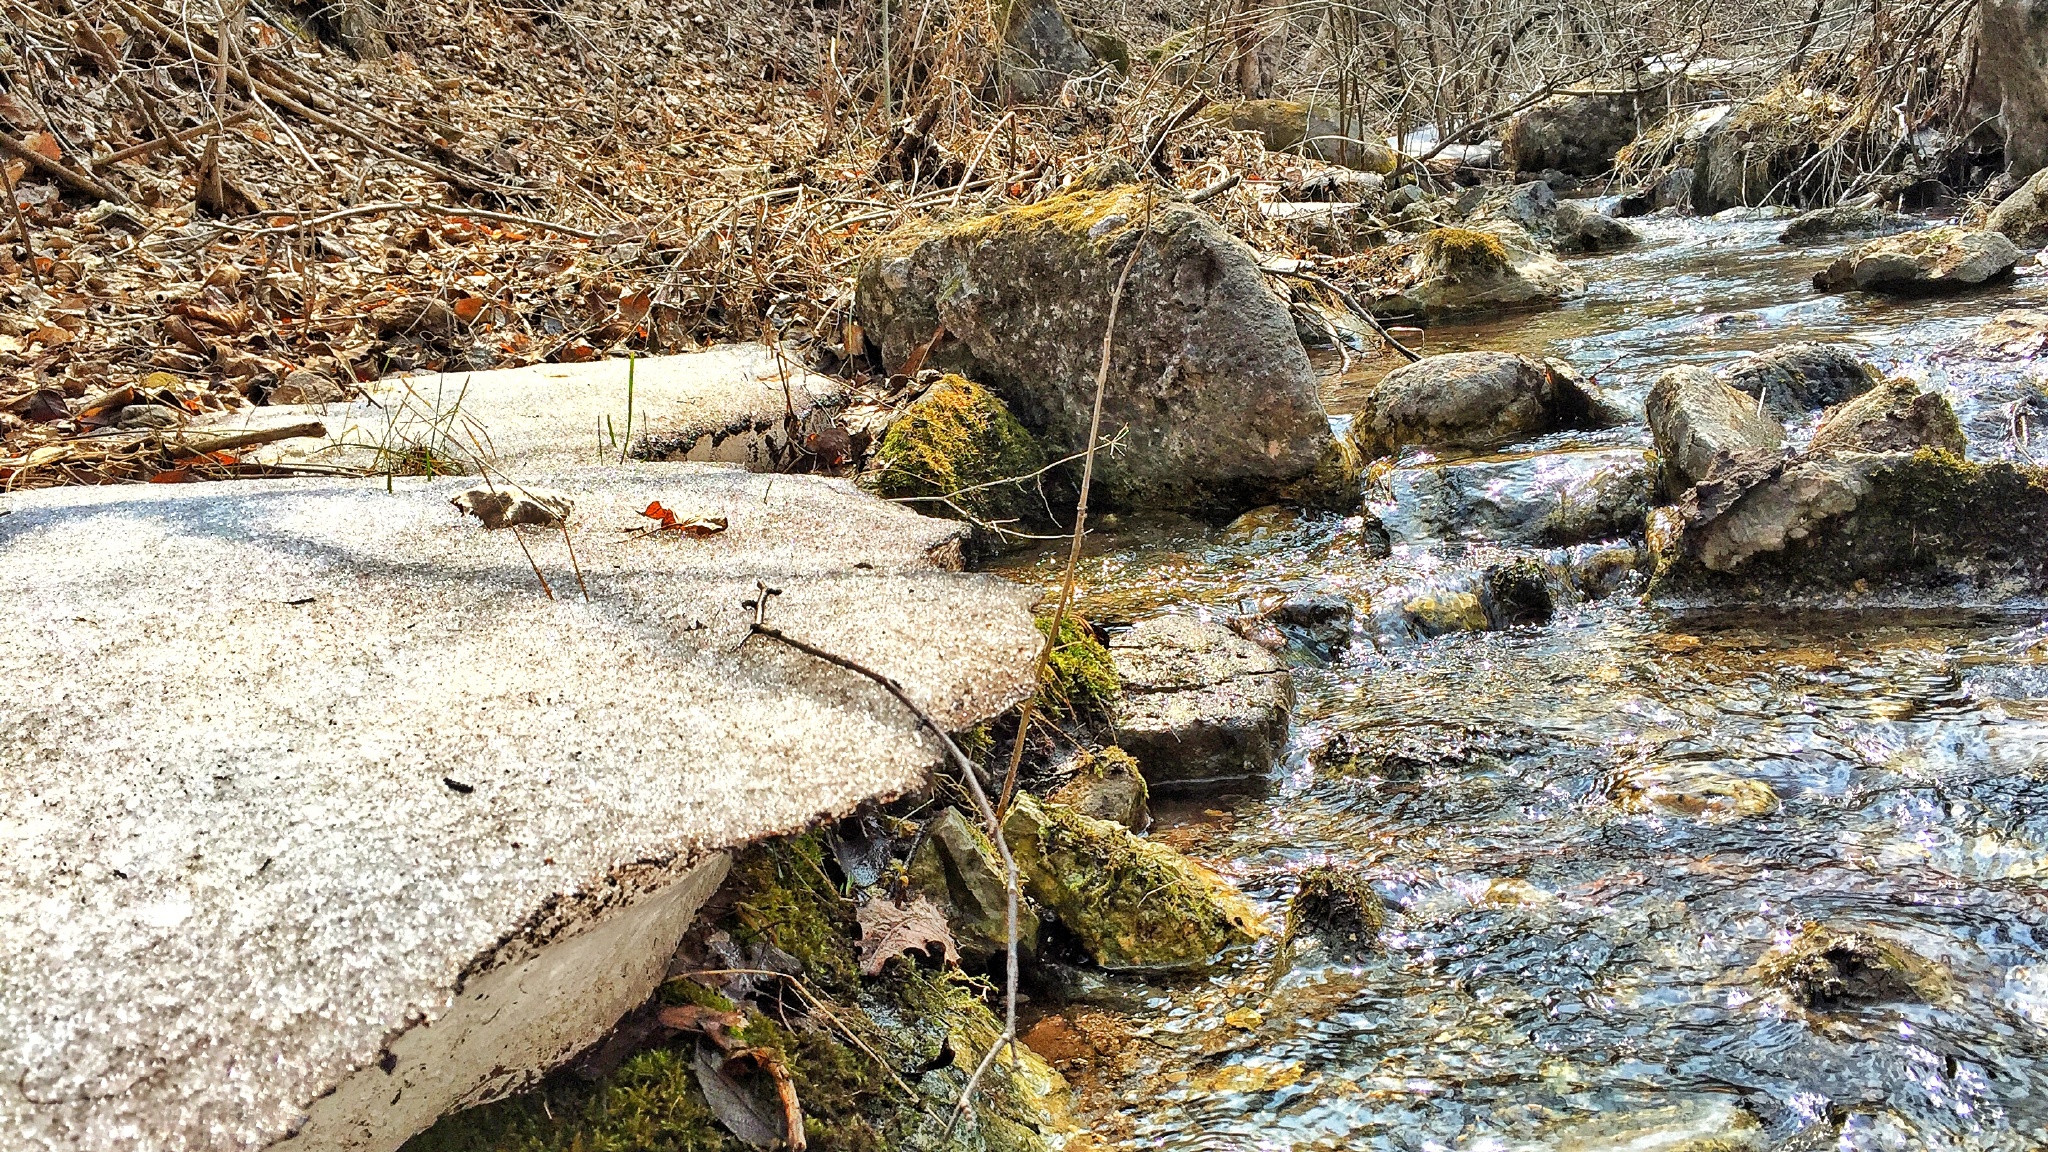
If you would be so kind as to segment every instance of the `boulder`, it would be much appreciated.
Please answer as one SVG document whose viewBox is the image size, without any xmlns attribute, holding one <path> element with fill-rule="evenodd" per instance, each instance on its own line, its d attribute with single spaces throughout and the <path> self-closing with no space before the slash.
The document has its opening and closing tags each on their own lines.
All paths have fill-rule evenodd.
<svg viewBox="0 0 2048 1152">
<path fill-rule="evenodd" d="M 1385 144 L 1365 137 L 1363 123 L 1344 124 L 1330 110 L 1288 100 L 1262 99 L 1213 103 L 1201 113 L 1203 118 L 1228 130 L 1258 132 L 1267 152 L 1294 152 L 1329 163 L 1371 173 L 1386 174 L 1395 171 L 1397 154 Z"/>
<path fill-rule="evenodd" d="M 1136 759 L 1152 793 L 1181 793 L 1224 788 L 1262 788 L 1284 752 L 1293 698 L 1293 682 L 1284 664 L 1270 652 L 1224 627 L 1180 613 L 1148 619 L 1112 639 L 1110 647 L 1123 688 L 1114 721 L 1118 745 Z"/>
<path fill-rule="evenodd" d="M 1870 241 L 1815 275 L 1815 287 L 1826 292 L 1851 288 L 1863 291 L 1905 295 L 1933 294 L 1966 290 L 2001 280 L 2011 272 L 2020 255 L 2013 242 L 1997 232 L 1945 226 Z"/>
<path fill-rule="evenodd" d="M 1469 570 L 1435 574 L 1415 584 L 1391 590 L 1376 598 L 1375 633 L 1383 639 L 1434 638 L 1461 632 L 1480 632 L 1547 623 L 1555 610 L 1555 586 L 1563 583 L 1549 566 L 1528 558 Z"/>
<path fill-rule="evenodd" d="M 1950 403 L 1940 392 L 1923 392 L 1915 381 L 1898 377 L 1828 411 L 1806 449 L 1809 455 L 1849 452 L 1882 453 L 1915 451 L 1922 448 L 1939 449 L 1960 457 L 1967 447 L 1965 434 Z"/>
<path fill-rule="evenodd" d="M 1921 223 L 1913 217 L 1870 207 L 1835 206 L 1807 212 L 1791 221 L 1779 235 L 1781 243 L 1797 246 L 1813 245 L 1849 236 L 1879 236 L 1911 230 Z"/>
<path fill-rule="evenodd" d="M 1910 454 L 1849 454 L 1738 461 L 1713 473 L 1652 527 L 1653 597 L 1699 604 L 1780 604 L 1789 599 L 1883 603 L 1934 595 L 1948 605 L 1994 605 L 2048 594 L 2048 556 L 2036 544 L 2048 530 L 2048 472 L 2007 463 L 1974 464 L 1943 452 L 1924 450 Z"/>
<path fill-rule="evenodd" d="M 1784 1146 L 1775 1144 L 1756 1115 L 1728 1096 L 1702 1094 L 1676 1097 L 1673 1102 L 1653 1107 L 1603 1112 L 1597 1116 L 1548 1122 L 1534 1139 L 1512 1138 L 1487 1142 L 1502 1152 L 1760 1152 Z"/>
<path fill-rule="evenodd" d="M 1085 449 L 1110 298 L 1130 254 L 1136 252 L 1123 292 L 1104 400 L 1103 435 L 1121 435 L 1121 450 L 1097 457 L 1097 497 L 1110 507 L 1154 507 L 1226 513 L 1271 502 L 1287 492 L 1306 502 L 1356 503 L 1358 490 L 1319 401 L 1318 384 L 1286 304 L 1267 284 L 1254 253 L 1199 210 L 1125 186 L 1105 192 L 1082 191 L 968 220 L 914 226 L 881 242 L 859 270 L 856 306 L 867 333 L 893 368 L 929 345 L 928 365 L 956 372 L 996 393 L 1055 457 Z"/>
<path fill-rule="evenodd" d="M 1625 538 L 1641 531 L 1657 486 L 1656 456 L 1640 449 L 1626 448 L 1497 455 L 1472 461 L 1432 462 L 1394 469 L 1382 478 L 1390 500 L 1374 508 L 1393 536 L 1405 545 L 1434 541 L 1492 541 L 1537 546 L 1558 546 Z"/>
<path fill-rule="evenodd" d="M 1783 445 L 1784 431 L 1779 421 L 1758 412 L 1757 400 L 1725 384 L 1705 370 L 1693 367 L 1667 369 L 1653 386 L 1645 402 L 1645 418 L 1651 430 L 1664 491 L 1675 494 L 1701 481 L 1718 455 L 1775 454 Z"/>
<path fill-rule="evenodd" d="M 1554 96 L 1512 117 L 1502 135 L 1502 165 L 1515 173 L 1537 173 L 1550 169 L 1582 177 L 1599 176 L 1612 168 L 1616 154 L 1638 136 L 1645 111 L 1653 119 L 1662 114 L 1665 103 L 1663 88 L 1640 92 L 1608 92 Z"/>
<path fill-rule="evenodd" d="M 963 377 L 952 375 L 941 378 L 908 406 L 882 437 L 861 480 L 863 486 L 887 498 L 910 502 L 920 510 L 936 515 L 956 514 L 978 525 L 1005 526 L 1044 518 L 1039 482 L 1046 460 L 1044 451 L 996 396 Z"/>
<path fill-rule="evenodd" d="M 1728 370 L 1723 377 L 1727 384 L 1750 397 L 1763 399 L 1765 410 L 1781 420 L 1800 419 L 1813 411 L 1836 405 L 1869 391 L 1883 376 L 1848 346 L 1802 342 L 1783 345 L 1748 357 Z"/>
<path fill-rule="evenodd" d="M 476 481 L 367 478 L 62 488 L 6 496 L 0 523 L 0 759 L 10 766 L 0 814 L 0 1130 L 56 1152 L 133 1148 L 264 1148 L 294 1132 L 303 1148 L 393 1149 L 448 1110 L 520 1089 L 602 1036 L 664 978 L 678 939 L 725 869 L 721 849 L 792 831 L 925 786 L 942 753 L 914 716 L 863 678 L 748 634 L 757 576 L 777 585 L 768 622 L 892 677 L 951 731 L 987 721 L 1030 695 L 1039 640 L 1022 587 L 955 571 L 962 527 L 911 513 L 824 477 L 757 477 L 735 467 L 656 464 L 535 476 L 571 500 L 586 601 L 559 533 L 527 532 L 527 546 L 555 591 L 545 595 L 520 543 L 449 506 Z M 621 538 L 653 500 L 728 524 L 714 536 Z"/>
<path fill-rule="evenodd" d="M 1345 256 L 1373 247 L 1384 234 L 1380 225 L 1357 204 L 1273 201 L 1260 204 L 1261 213 L 1274 229 L 1286 235 L 1296 244 L 1328 255 Z"/>
<path fill-rule="evenodd" d="M 2004 309 L 1969 337 L 1963 348 L 1968 355 L 1997 360 L 2032 359 L 2048 344 L 2048 311 L 2036 309 Z"/>
<path fill-rule="evenodd" d="M 1985 221 L 1986 227 L 2005 236 L 2017 245 L 2032 249 L 2038 249 L 2048 244 L 2048 169 L 2044 169 L 2028 179 L 1992 209 Z"/>
<path fill-rule="evenodd" d="M 1694 168 L 1688 166 L 1675 168 L 1663 174 L 1650 184 L 1620 198 L 1615 205 L 1615 215 L 1619 217 L 1641 216 L 1660 211 L 1686 212 L 1692 209 L 1692 191 L 1697 176 Z"/>
<path fill-rule="evenodd" d="M 1796 79 L 1789 79 L 1756 99 L 1736 106 L 1700 131 L 1696 147 L 1695 177 L 1690 191 L 1691 207 L 1701 215 L 1714 215 L 1729 208 L 1798 202 L 1800 189 L 1780 187 L 1816 150 L 1819 142 L 1848 111 L 1847 102 L 1838 96 L 1813 89 Z"/>
<path fill-rule="evenodd" d="M 2023 180 L 2048 166 L 2048 11 L 2039 0 L 1981 0 L 1976 6 L 1971 110 L 1966 119 L 1975 123 L 1996 115 L 2001 129 L 2008 176 Z"/>
<path fill-rule="evenodd" d="M 998 87 L 1005 103 L 1031 103 L 1055 94 L 1068 78 L 1091 71 L 1097 66 L 1097 56 L 1083 35 L 1076 30 L 1056 0 L 1000 0 L 991 13 L 1001 43 L 997 65 Z"/>
<path fill-rule="evenodd" d="M 947 807 L 927 825 L 925 836 L 906 870 L 912 889 L 934 902 L 945 914 L 960 958 L 964 966 L 982 966 L 1008 950 L 1007 872 L 993 844 L 983 830 L 965 817 L 957 808 Z M 1039 917 L 1027 901 L 1019 901 L 1017 914 L 1019 953 L 1028 956 L 1035 952 L 1040 926 Z"/>
<path fill-rule="evenodd" d="M 1354 868 L 1320 863 L 1304 869 L 1288 911 L 1280 947 L 1283 955 L 1293 953 L 1306 937 L 1322 944 L 1328 951 L 1340 956 L 1355 956 L 1376 950 L 1386 919 L 1385 905 L 1369 881 Z"/>
<path fill-rule="evenodd" d="M 1329 593 L 1295 593 L 1282 602 L 1273 617 L 1283 627 L 1294 631 L 1310 644 L 1329 651 L 1348 644 L 1356 611 L 1350 601 L 1341 596 Z"/>
<path fill-rule="evenodd" d="M 1511 221 L 1557 252 L 1572 254 L 1596 253 L 1622 249 L 1640 241 L 1638 234 L 1630 226 L 1578 203 L 1558 201 L 1550 185 L 1542 180 L 1516 186 L 1497 203 L 1480 207 L 1476 218 L 1496 217 Z"/>
<path fill-rule="evenodd" d="M 1019 869 L 1025 892 L 1065 928 L 1097 964 L 1109 969 L 1181 969 L 1205 966 L 1224 949 L 1254 941 L 1264 932 L 1258 913 L 1229 882 L 1162 844 L 1135 835 L 1120 824 L 1093 819 L 1020 792 L 1004 821 L 1004 833 Z"/>
<path fill-rule="evenodd" d="M 1062 805 L 1084 816 L 1116 823 L 1136 831 L 1142 831 L 1149 822 L 1149 791 L 1135 759 L 1118 747 L 1083 751 L 1076 757 L 1073 775 L 1047 798 L 1054 803 Z"/>
<path fill-rule="evenodd" d="M 1435 448 L 1485 448 L 1581 422 L 1587 417 L 1588 399 L 1576 380 L 1562 369 L 1503 352 L 1464 352 L 1427 357 L 1391 371 L 1376 384 L 1354 419 L 1348 434 L 1365 459 L 1395 454 L 1408 445 Z"/>
<path fill-rule="evenodd" d="M 1504 228 L 1434 228 L 1419 238 L 1381 249 L 1360 258 L 1360 266 L 1370 284 L 1372 311 L 1386 316 L 1417 316 L 1430 321 L 1483 312 L 1554 305 L 1584 291 L 1584 281 L 1547 253 L 1530 237 L 1511 224 Z"/>
<path fill-rule="evenodd" d="M 794 349 L 737 343 L 691 354 L 389 378 L 362 386 L 363 396 L 348 404 L 276 405 L 215 417 L 210 424 L 227 429 L 279 427 L 322 416 L 333 431 L 327 440 L 289 440 L 259 449 L 250 457 L 266 463 L 314 462 L 402 475 L 477 474 L 485 468 L 522 477 L 532 472 L 631 459 L 731 463 L 766 472 L 807 469 L 819 461 L 815 440 L 835 427 L 851 396 L 845 384 L 802 368 Z"/>
</svg>

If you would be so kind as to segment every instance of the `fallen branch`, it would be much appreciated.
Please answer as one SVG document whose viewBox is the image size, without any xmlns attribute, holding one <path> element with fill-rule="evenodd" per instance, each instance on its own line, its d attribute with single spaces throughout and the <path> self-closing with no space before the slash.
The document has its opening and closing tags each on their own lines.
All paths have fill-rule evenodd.
<svg viewBox="0 0 2048 1152">
<path fill-rule="evenodd" d="M 253 109 L 245 109 L 228 117 L 154 139 L 123 149 L 103 158 L 97 162 L 102 165 L 118 163 L 143 157 L 206 134 L 238 125 L 252 118 L 255 114 Z"/>
<path fill-rule="evenodd" d="M 599 234 L 559 223 L 516 214 L 457 206 L 436 205 L 422 201 L 391 201 L 356 206 L 283 225 L 274 225 L 252 230 L 236 225 L 223 225 L 221 232 L 238 232 L 251 238 L 294 234 L 316 227 L 346 219 L 395 212 L 413 211 L 443 217 L 472 217 L 519 225 L 555 232 L 585 240 L 595 240 Z M 267 213 L 274 218 L 279 213 Z"/>
<path fill-rule="evenodd" d="M 116 203 L 128 203 L 127 198 L 101 182 L 37 151 L 24 142 L 4 132 L 0 132 L 0 150 L 20 159 L 73 192 Z"/>
<path fill-rule="evenodd" d="M 1211 97 L 1205 93 L 1198 95 L 1166 118 L 1146 138 L 1142 153 L 1142 162 L 1151 166 L 1163 176 L 1168 175 L 1169 169 L 1158 155 L 1168 136 L 1211 102 Z"/>
<path fill-rule="evenodd" d="M 242 449 L 294 438 L 313 437 L 324 437 L 328 434 L 325 425 L 318 421 L 310 421 L 278 428 L 253 430 L 202 439 L 188 439 L 166 443 L 171 457 L 177 459 Z"/>
<path fill-rule="evenodd" d="M 1234 172 L 1187 196 L 1187 202 L 1191 205 L 1199 205 L 1235 187 L 1242 182 L 1242 174 Z"/>
</svg>

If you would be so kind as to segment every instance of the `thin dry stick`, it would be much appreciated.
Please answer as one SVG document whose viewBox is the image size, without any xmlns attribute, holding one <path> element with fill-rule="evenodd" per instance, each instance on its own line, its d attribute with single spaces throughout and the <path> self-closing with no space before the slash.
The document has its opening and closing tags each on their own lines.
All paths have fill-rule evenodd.
<svg viewBox="0 0 2048 1152">
<path fill-rule="evenodd" d="M 514 535 L 548 598 L 552 601 L 556 599 L 551 587 L 535 561 L 517 525 L 512 525 L 511 530 Z"/>
<path fill-rule="evenodd" d="M 34 251 L 25 217 L 21 210 L 14 190 L 14 186 L 4 163 L 0 163 L 0 191 L 4 193 L 24 254 L 24 268 L 30 282 L 38 282 L 42 279 L 36 268 Z"/>
<path fill-rule="evenodd" d="M 1111 295 L 1091 413 L 1091 422 L 1069 553 L 1063 572 L 1062 587 L 1045 644 L 1041 646 L 1032 681 L 1034 685 L 1041 683 L 1072 599 L 1079 556 L 1084 538 L 1090 488 L 1099 440 L 1106 381 L 1109 372 L 1115 326 L 1127 277 L 1144 247 L 1144 237 L 1149 228 L 1152 208 L 1149 191 L 1146 210 L 1138 241 L 1125 261 Z M 998 808 L 1006 812 L 1014 792 L 1027 735 L 1034 710 L 1035 695 L 1023 703 Z"/>
</svg>

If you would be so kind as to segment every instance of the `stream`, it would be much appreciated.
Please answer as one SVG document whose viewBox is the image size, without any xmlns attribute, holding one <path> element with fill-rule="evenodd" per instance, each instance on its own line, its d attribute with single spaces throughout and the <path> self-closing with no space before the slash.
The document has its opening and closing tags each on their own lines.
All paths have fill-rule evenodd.
<svg viewBox="0 0 2048 1152">
<path fill-rule="evenodd" d="M 1372 506 L 1393 533 L 1393 556 L 1379 559 L 1355 518 L 1257 513 L 1225 529 L 1173 518 L 1099 519 L 1081 568 L 1080 611 L 1110 629 L 1170 607 L 1231 617 L 1292 592 L 1336 593 L 1359 610 L 1350 641 L 1333 652 L 1291 644 L 1298 695 L 1289 757 L 1265 795 L 1155 803 L 1154 834 L 1230 876 L 1280 924 L 1303 867 L 1332 862 L 1371 880 L 1390 913 L 1379 951 L 1351 959 L 1310 952 L 1278 972 L 1270 938 L 1200 979 L 1118 980 L 1060 1011 L 1119 1039 L 1069 1067 L 1095 1147 L 1217 1151 L 1579 1149 L 2030 1149 L 2048 1140 L 2048 633 L 2042 619 L 1930 605 L 1919 611 L 1712 615 L 1649 608 L 1632 582 L 1596 600 L 1564 586 L 1549 624 L 1424 638 L 1373 609 L 1398 589 L 1441 583 L 1507 557 L 1569 565 L 1573 554 L 1417 508 L 1409 461 L 1373 486 Z M 1781 219 L 1635 221 L 1646 241 L 1632 251 L 1575 261 L 1590 290 L 1566 308 L 1429 331 L 1427 352 L 1494 349 L 1561 358 L 1638 405 L 1659 370 L 1684 362 L 1710 366 L 1798 339 L 1850 342 L 1878 366 L 1947 391 L 1981 460 L 2026 455 L 2029 362 L 1994 364 L 1942 352 L 2005 307 L 2048 305 L 2048 275 L 1957 298 L 1898 302 L 1814 293 L 1808 278 L 1851 242 L 1798 249 L 1776 243 Z M 1928 995 L 1805 1008 L 1757 972 L 1757 964 L 1812 923 L 1866 928 L 1930 962 Z M 1640 425 L 1550 435 L 1488 459 L 1541 461 L 1499 473 L 1500 500 L 1532 498 L 1553 460 L 1649 445 Z M 1372 360 L 1329 378 L 1325 399 L 1338 422 L 1394 360 Z M 1060 547 L 1007 560 L 1009 577 L 1056 588 Z"/>
</svg>

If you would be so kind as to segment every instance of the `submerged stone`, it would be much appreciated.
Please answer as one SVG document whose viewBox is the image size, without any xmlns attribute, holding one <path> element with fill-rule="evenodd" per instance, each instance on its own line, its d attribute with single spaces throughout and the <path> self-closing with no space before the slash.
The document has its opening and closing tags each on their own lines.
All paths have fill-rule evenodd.
<svg viewBox="0 0 2048 1152">
<path fill-rule="evenodd" d="M 1286 302 L 1267 284 L 1256 254 L 1197 209 L 1129 185 L 1105 191 L 1083 190 L 957 222 L 915 224 L 883 240 L 858 271 L 856 303 L 864 328 L 892 368 L 928 347 L 927 365 L 957 372 L 996 393 L 1055 457 L 1085 451 L 1108 308 L 1128 257 L 1137 252 L 1124 285 L 1104 402 L 1103 435 L 1120 434 L 1120 447 L 1097 458 L 1096 497 L 1112 507 L 1150 507 L 1228 513 L 1281 499 L 1289 486 L 1342 465 L 1312 370 Z M 1323 498 L 1357 504 L 1356 484 L 1318 483 Z"/>
<path fill-rule="evenodd" d="M 1933 1003 L 1946 997 L 1948 976 L 1939 966 L 1864 927 L 1810 923 L 1791 939 L 1765 955 L 1755 968 L 1758 978 L 1783 988 L 1799 1005 L 1824 1011 L 1872 1003 Z"/>
<path fill-rule="evenodd" d="M 1710 824 L 1767 815 L 1778 810 L 1780 800 L 1772 787 L 1764 781 L 1737 777 L 1698 765 L 1671 763 L 1641 766 L 1619 773 L 1608 791 L 1623 810 L 1641 812 L 1653 807 Z"/>
<path fill-rule="evenodd" d="M 1356 954 L 1374 950 L 1386 919 L 1385 906 L 1369 881 L 1354 870 L 1326 864 L 1313 866 L 1303 871 L 1296 893 L 1289 906 L 1281 947 L 1283 954 L 1290 953 L 1304 936 L 1314 937 L 1335 953 Z"/>
<path fill-rule="evenodd" d="M 1003 826 L 1031 897 L 1055 917 L 1101 967 L 1113 969 L 1172 969 L 1204 966 L 1225 948 L 1254 941 L 1264 932 L 1257 911 L 1227 881 L 1162 844 L 1135 835 L 1122 825 L 1083 816 L 1020 792 Z"/>
<path fill-rule="evenodd" d="M 1499 541 L 1551 547 L 1624 538 L 1642 531 L 1656 486 L 1656 459 L 1650 452 L 1626 448 L 1487 456 L 1481 459 L 1426 463 L 1392 470 L 1382 478 L 1391 501 L 1374 509 L 1388 529 L 1404 543 L 1438 540 Z"/>
<path fill-rule="evenodd" d="M 1730 1099 L 1702 1095 L 1662 1106 L 1614 1113 L 1554 1123 L 1536 1139 L 1501 1143 L 1506 1152 L 1763 1152 L 1772 1146 L 1758 1117 Z"/>
<path fill-rule="evenodd" d="M 1149 618 L 1111 640 L 1110 648 L 1123 688 L 1114 719 L 1118 745 L 1137 759 L 1150 790 L 1165 793 L 1237 787 L 1262 788 L 1283 753 L 1293 701 L 1293 684 L 1284 664 L 1271 653 L 1220 624 L 1207 623 L 1182 613 Z"/>
</svg>

